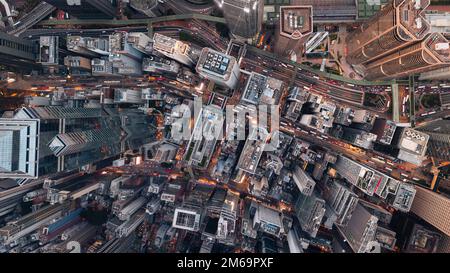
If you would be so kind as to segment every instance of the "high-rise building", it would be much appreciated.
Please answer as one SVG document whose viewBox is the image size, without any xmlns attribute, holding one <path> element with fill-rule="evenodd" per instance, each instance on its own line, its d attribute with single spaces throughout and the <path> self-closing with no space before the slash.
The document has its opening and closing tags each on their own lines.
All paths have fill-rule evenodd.
<svg viewBox="0 0 450 273">
<path fill-rule="evenodd" d="M 197 61 L 198 57 L 196 53 L 189 45 L 185 43 L 164 35 L 157 33 L 155 33 L 153 37 L 153 49 L 157 52 L 167 57 L 175 60 L 185 65 L 189 66 L 193 66 L 196 61 Z"/>
<path fill-rule="evenodd" d="M 423 132 L 430 136 L 428 143 L 427 154 L 436 158 L 446 160 L 450 158 L 450 121 L 445 119 L 435 120 L 424 125 L 419 127 L 414 128 L 418 131 Z"/>
<path fill-rule="evenodd" d="M 336 182 L 334 182 L 325 188 L 323 194 L 324 198 L 331 210 L 335 216 L 335 220 L 334 222 L 338 225 L 346 225 L 351 217 L 354 210 L 359 200 L 358 196 L 354 193 L 348 188 L 341 184 Z"/>
<path fill-rule="evenodd" d="M 449 41 L 441 34 L 437 33 L 433 33 L 421 42 L 412 44 L 407 47 L 392 53 L 366 65 L 366 78 L 370 80 L 379 79 L 384 79 L 401 78 L 410 75 L 443 68 L 450 66 L 450 50 Z"/>
<path fill-rule="evenodd" d="M 133 46 L 134 45 L 129 42 L 129 34 L 126 32 L 120 31 L 118 31 L 113 34 L 109 36 L 109 49 L 111 53 L 112 58 L 114 59 L 114 57 L 120 55 L 124 55 L 139 61 L 143 59 L 143 53 Z"/>
<path fill-rule="evenodd" d="M 294 171 L 292 175 L 292 177 L 295 183 L 302 194 L 309 196 L 312 194 L 316 183 L 313 178 L 302 169 L 298 166 L 297 166 Z"/>
<path fill-rule="evenodd" d="M 351 248 L 355 253 L 362 253 L 370 251 L 369 246 L 370 248 L 371 243 L 375 241 L 375 235 L 378 225 L 377 226 L 378 218 L 370 213 L 360 204 L 358 204 L 355 209 L 353 213 L 351 218 L 346 226 L 338 226 L 338 229 L 344 237 Z"/>
<path fill-rule="evenodd" d="M 409 128 L 404 128 L 402 132 L 399 140 L 397 145 L 400 150 L 397 157 L 402 160 L 417 165 L 421 165 L 423 160 L 425 159 L 425 155 L 427 148 L 428 143 L 430 136 L 422 132 Z"/>
<path fill-rule="evenodd" d="M 36 178 L 38 175 L 38 159 L 39 155 L 38 151 L 39 135 L 39 119 L 0 119 L 0 148 L 2 151 L 0 158 L 0 177 L 7 178 L 7 177 L 18 178 Z"/>
<path fill-rule="evenodd" d="M 176 208 L 174 214 L 173 222 L 172 223 L 172 227 L 191 231 L 198 231 L 200 227 L 200 222 L 202 214 L 201 215 L 201 210 L 200 208 L 188 207 L 182 207 L 180 208 Z"/>
<path fill-rule="evenodd" d="M 150 140 L 151 131 L 147 117 L 142 111 L 130 109 L 120 110 L 109 108 L 77 108 L 54 106 L 47 106 L 43 107 L 28 107 L 20 109 L 12 119 L 0 119 L 2 125 L 1 140 L 2 149 L 8 153 L 2 153 L 0 177 L 19 178 L 34 178 L 45 174 L 68 170 L 72 170 L 118 155 L 128 149 L 139 149 L 141 145 Z"/>
<path fill-rule="evenodd" d="M 355 65 L 365 64 L 385 55 L 397 52 L 401 49 L 415 42 L 420 41 L 427 35 L 430 29 L 430 25 L 422 15 L 424 11 L 430 4 L 430 0 L 394 0 L 388 4 L 373 17 L 368 21 L 364 23 L 356 30 L 347 37 L 347 49 L 348 51 L 347 60 L 350 64 Z"/>
<path fill-rule="evenodd" d="M 69 70 L 72 75 L 90 74 L 92 69 L 91 62 L 91 60 L 87 58 L 79 56 L 66 56 L 64 59 L 64 64 Z"/>
<path fill-rule="evenodd" d="M 104 37 L 98 38 L 85 37 L 77 36 L 67 36 L 67 49 L 76 53 L 89 57 L 94 57 L 109 56 L 110 52 L 109 51 L 109 39 Z"/>
<path fill-rule="evenodd" d="M 391 178 L 377 171 L 364 166 L 348 158 L 339 155 L 337 161 L 334 165 L 338 173 L 350 183 L 354 185 L 359 189 L 368 195 L 371 196 L 380 189 L 384 189 Z"/>
<path fill-rule="evenodd" d="M 443 195 L 421 187 L 419 186 L 415 186 L 416 190 L 415 198 L 411 208 L 411 212 L 423 219 L 444 233 L 448 236 L 450 236 L 450 199 Z"/>
<path fill-rule="evenodd" d="M 185 159 L 187 161 L 192 165 L 204 170 L 209 164 L 218 140 L 222 133 L 222 127 L 224 120 L 222 110 L 213 104 L 202 109 L 196 121 L 186 150 Z"/>
<path fill-rule="evenodd" d="M 110 76 L 114 74 L 113 67 L 113 63 L 111 62 L 106 58 L 102 59 L 98 58 L 95 58 L 91 60 L 92 74 L 94 76 Z"/>
<path fill-rule="evenodd" d="M 143 59 L 142 67 L 143 71 L 147 72 L 164 74 L 168 74 L 177 75 L 180 70 L 180 65 L 176 62 L 173 60 L 152 55 L 148 57 Z"/>
<path fill-rule="evenodd" d="M 300 194 L 295 205 L 295 213 L 299 221 L 302 230 L 308 233 L 312 237 L 316 236 L 322 220 L 325 213 L 325 201 L 314 194 L 310 196 Z"/>
<path fill-rule="evenodd" d="M 280 6 L 280 17 L 279 26 L 277 30 L 277 39 L 275 51 L 279 56 L 287 56 L 297 60 L 297 58 L 302 56 L 304 49 L 304 44 L 313 30 L 313 10 L 312 6 Z"/>
<path fill-rule="evenodd" d="M 243 101 L 256 105 L 264 104 L 271 105 L 276 104 L 281 94 L 283 86 L 283 82 L 277 79 L 260 74 L 255 72 L 252 72 L 247 82 L 242 98 Z"/>
<path fill-rule="evenodd" d="M 132 46 L 138 50 L 143 53 L 150 53 L 152 50 L 152 39 L 148 36 L 145 34 L 141 32 L 131 32 L 127 34 L 127 42 L 132 45 Z"/>
<path fill-rule="evenodd" d="M 58 65 L 59 63 L 59 37 L 55 36 L 41 36 L 40 39 L 40 45 L 39 50 L 38 61 L 37 62 L 42 64 L 43 65 Z"/>
<path fill-rule="evenodd" d="M 232 89 L 237 86 L 240 75 L 240 70 L 239 65 L 234 57 L 227 55 L 209 48 L 204 48 L 201 53 L 196 69 L 199 74 L 203 77 L 207 79 L 211 80 L 218 84 Z"/>
<path fill-rule="evenodd" d="M 107 0 L 91 0 L 87 1 L 83 0 L 46 0 L 44 1 L 66 12 L 70 15 L 75 17 L 79 19 L 111 19 L 116 16 L 116 12 L 115 1 Z"/>
<path fill-rule="evenodd" d="M 261 205 L 263 204 L 258 204 L 256 208 L 255 214 L 253 220 L 253 228 L 255 229 L 278 237 L 285 233 L 283 226 L 282 221 L 281 213 L 277 210 Z"/>
<path fill-rule="evenodd" d="M 158 8 L 160 5 L 159 6 L 160 1 L 158 0 L 145 0 L 147 1 L 139 0 L 129 0 L 129 5 L 134 9 L 144 14 L 149 17 L 156 17 L 161 15 L 161 13 Z"/>
<path fill-rule="evenodd" d="M 261 30 L 263 18 L 264 6 L 264 0 L 215 0 L 222 9 L 225 19 L 230 30 L 232 34 L 238 37 L 246 39 L 252 38 L 256 36 Z"/>
<path fill-rule="evenodd" d="M 37 50 L 37 45 L 30 41 L 19 38 L 8 34 L 4 32 L 0 32 L 0 65 L 12 69 L 14 69 L 21 72 L 25 71 L 29 71 L 35 68 L 41 67 L 36 63 L 37 58 L 36 54 Z"/>
</svg>

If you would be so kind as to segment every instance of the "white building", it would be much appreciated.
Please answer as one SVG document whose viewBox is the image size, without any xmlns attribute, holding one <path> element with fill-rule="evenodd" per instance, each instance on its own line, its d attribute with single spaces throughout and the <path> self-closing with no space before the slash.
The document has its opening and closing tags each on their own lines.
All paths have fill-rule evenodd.
<svg viewBox="0 0 450 273">
<path fill-rule="evenodd" d="M 199 74 L 203 77 L 214 82 L 219 85 L 233 89 L 237 86 L 240 75 L 240 70 L 239 65 L 234 57 L 222 53 L 208 48 L 204 48 L 201 53 L 196 69 Z"/>
</svg>

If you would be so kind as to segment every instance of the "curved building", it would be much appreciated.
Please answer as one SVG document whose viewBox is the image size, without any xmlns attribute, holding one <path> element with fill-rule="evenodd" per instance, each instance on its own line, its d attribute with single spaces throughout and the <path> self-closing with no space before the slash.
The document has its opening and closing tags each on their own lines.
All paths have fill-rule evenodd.
<svg viewBox="0 0 450 273">
<path fill-rule="evenodd" d="M 365 64 L 385 55 L 395 52 L 413 43 L 420 41 L 426 37 L 430 30 L 430 25 L 423 15 L 424 11 L 430 4 L 430 0 L 394 0 L 387 5 L 371 19 L 367 22 L 363 24 L 355 31 L 351 33 L 347 38 L 347 63 L 354 65 Z"/>
</svg>

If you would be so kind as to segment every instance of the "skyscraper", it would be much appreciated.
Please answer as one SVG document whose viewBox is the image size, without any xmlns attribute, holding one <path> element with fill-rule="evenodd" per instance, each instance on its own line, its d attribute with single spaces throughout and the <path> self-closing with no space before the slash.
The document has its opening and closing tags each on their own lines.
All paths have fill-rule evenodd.
<svg viewBox="0 0 450 273">
<path fill-rule="evenodd" d="M 236 59 L 232 56 L 227 55 L 209 48 L 204 48 L 201 53 L 199 60 L 196 67 L 197 72 L 203 77 L 213 81 L 217 84 L 232 89 L 236 87 L 238 83 L 240 75 L 240 69 Z"/>
<path fill-rule="evenodd" d="M 450 120 L 446 119 L 439 120 L 435 120 L 427 123 L 419 127 L 414 128 L 418 131 L 423 132 L 430 136 L 428 143 L 427 152 L 430 156 L 441 159 L 446 160 L 450 158 Z"/>
<path fill-rule="evenodd" d="M 442 34 L 436 33 L 431 33 L 426 39 L 421 42 L 409 45 L 407 47 L 383 57 L 367 65 L 366 78 L 370 80 L 379 79 L 388 79 L 405 77 L 412 74 L 424 72 L 450 66 L 450 51 L 449 42 Z"/>
<path fill-rule="evenodd" d="M 219 7 L 223 8 L 223 13 L 226 20 L 228 26 L 232 34 L 239 37 L 247 39 L 255 37 L 261 30 L 263 18 L 264 4 L 264 0 L 217 0 Z"/>
<path fill-rule="evenodd" d="M 39 120 L 35 119 L 0 119 L 0 147 L 1 151 L 0 162 L 0 177 L 7 178 L 7 177 L 22 178 L 33 178 L 37 177 L 38 153 L 36 146 L 39 141 Z"/>
<path fill-rule="evenodd" d="M 90 1 L 82 0 L 46 0 L 44 1 L 66 12 L 70 15 L 80 19 L 111 19 L 115 17 L 116 13 L 115 1 L 107 0 L 88 0 Z"/>
<path fill-rule="evenodd" d="M 346 226 L 338 226 L 338 229 L 347 241 L 350 246 L 355 253 L 363 253 L 368 251 L 373 241 L 375 241 L 375 233 L 377 229 L 378 225 L 378 218 L 370 213 L 360 204 L 358 204 L 355 209 L 350 220 Z"/>
<path fill-rule="evenodd" d="M 279 26 L 277 30 L 277 41 L 275 51 L 279 56 L 288 56 L 292 57 L 302 55 L 305 43 L 309 35 L 313 30 L 313 10 L 312 6 L 280 6 L 280 17 Z"/>
<path fill-rule="evenodd" d="M 325 214 L 325 201 L 314 194 L 308 196 L 300 194 L 295 205 L 295 212 L 301 226 L 302 230 L 308 233 L 312 237 L 316 236 L 321 223 L 322 219 Z"/>
<path fill-rule="evenodd" d="M 445 196 L 419 186 L 416 186 L 416 195 L 413 203 L 411 208 L 411 212 L 412 212 L 432 225 L 444 233 L 448 236 L 450 236 L 450 199 Z"/>
<path fill-rule="evenodd" d="M 167 57 L 175 60 L 185 65 L 189 66 L 193 66 L 197 60 L 198 56 L 189 45 L 183 42 L 161 34 L 155 33 L 153 37 L 153 49 L 159 53 Z"/>
<path fill-rule="evenodd" d="M 424 11 L 430 4 L 430 0 L 393 0 L 367 22 L 363 24 L 355 31 L 351 33 L 347 38 L 347 62 L 353 65 L 358 65 L 367 63 L 385 55 L 397 52 L 402 48 L 411 44 L 422 40 L 428 33 L 430 29 L 430 25 L 422 15 Z"/>
<path fill-rule="evenodd" d="M 3 66 L 20 71 L 30 71 L 31 69 L 41 67 L 36 62 L 37 57 L 36 55 L 37 49 L 37 45 L 30 41 L 26 40 L 7 34 L 3 32 L 0 32 L 0 65 Z"/>
<path fill-rule="evenodd" d="M 130 109 L 122 110 L 111 108 L 75 108 L 59 107 L 28 107 L 20 109 L 12 119 L 0 119 L 0 149 L 7 152 L 2 154 L 0 164 L 0 178 L 35 178 L 42 175 L 67 170 L 72 170 L 118 155 L 128 149 L 135 150 L 139 149 L 141 145 L 150 140 L 151 134 L 147 117 L 142 111 Z"/>
</svg>

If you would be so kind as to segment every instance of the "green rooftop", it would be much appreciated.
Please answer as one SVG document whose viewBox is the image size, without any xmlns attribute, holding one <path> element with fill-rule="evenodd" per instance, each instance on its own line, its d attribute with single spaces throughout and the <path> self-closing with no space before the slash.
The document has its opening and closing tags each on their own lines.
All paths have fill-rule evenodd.
<svg viewBox="0 0 450 273">
<path fill-rule="evenodd" d="M 378 12 L 381 8 L 389 2 L 389 0 L 358 0 L 358 18 L 359 20 L 363 20 L 368 19 Z"/>
</svg>

